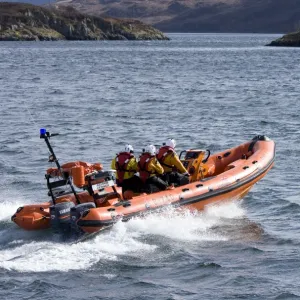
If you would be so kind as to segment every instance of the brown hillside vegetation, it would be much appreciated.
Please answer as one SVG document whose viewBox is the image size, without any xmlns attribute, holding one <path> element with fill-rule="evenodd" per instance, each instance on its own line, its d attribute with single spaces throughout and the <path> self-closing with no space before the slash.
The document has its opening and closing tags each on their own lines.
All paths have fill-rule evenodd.
<svg viewBox="0 0 300 300">
<path fill-rule="evenodd" d="M 165 32 L 261 32 L 270 33 L 287 32 L 295 30 L 300 24 L 300 0 L 191 0 L 116 0 L 57 0 L 57 6 L 69 4 L 84 12 L 92 12 L 98 15 L 105 15 L 114 17 L 133 18 L 141 20 L 156 27 Z"/>
<path fill-rule="evenodd" d="M 201 6 L 209 6 L 219 4 L 231 5 L 239 3 L 241 0 L 162 0 L 109 0 L 60 0 L 56 1 L 56 5 L 71 5 L 83 12 L 96 14 L 102 16 L 108 16 L 124 18 L 134 18 L 150 24 L 154 24 L 162 21 L 171 19 L 181 13 Z"/>
</svg>

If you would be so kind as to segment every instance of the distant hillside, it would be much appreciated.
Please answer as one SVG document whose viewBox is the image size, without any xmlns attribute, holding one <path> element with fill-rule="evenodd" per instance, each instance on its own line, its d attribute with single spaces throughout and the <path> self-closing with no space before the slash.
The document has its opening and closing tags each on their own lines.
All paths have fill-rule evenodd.
<svg viewBox="0 0 300 300">
<path fill-rule="evenodd" d="M 135 18 L 152 25 L 165 32 L 256 32 L 267 33 L 290 32 L 300 27 L 300 0 L 163 0 L 68 0 L 57 0 L 56 5 L 71 5 L 84 12 L 92 12 L 97 15 L 127 18 Z"/>
<path fill-rule="evenodd" d="M 8 0 L 2 1 L 0 0 L 0 2 L 11 2 L 9 3 L 13 2 L 17 3 L 18 2 L 27 3 L 35 5 L 41 5 L 53 3 L 56 1 L 54 0 L 21 0 L 23 1 L 19 0 Z"/>
<path fill-rule="evenodd" d="M 23 3 L 16 3 L 0 2 L 0 40 L 61 40 L 63 39 L 74 40 L 149 40 L 156 39 L 161 40 L 168 39 L 163 33 L 156 29 L 137 20 L 124 20 L 109 18 L 105 18 L 96 17 L 80 13 L 71 7 L 62 7 L 59 9 L 53 8 L 49 9 L 39 6 Z"/>
<path fill-rule="evenodd" d="M 101 16 L 108 16 L 124 18 L 133 18 L 141 20 L 149 24 L 155 24 L 162 21 L 172 19 L 180 14 L 198 7 L 216 5 L 214 4 L 223 3 L 228 5 L 240 2 L 240 0 L 57 0 L 56 5 L 71 5 L 83 12 L 90 13 L 92 12 Z"/>
<path fill-rule="evenodd" d="M 269 33 L 288 32 L 293 31 L 300 26 L 300 0 L 241 0 L 238 4 L 229 6 L 220 4 L 205 8 L 202 7 L 185 12 L 168 21 L 157 23 L 156 27 L 163 31 L 198 32 L 258 32 Z"/>
</svg>

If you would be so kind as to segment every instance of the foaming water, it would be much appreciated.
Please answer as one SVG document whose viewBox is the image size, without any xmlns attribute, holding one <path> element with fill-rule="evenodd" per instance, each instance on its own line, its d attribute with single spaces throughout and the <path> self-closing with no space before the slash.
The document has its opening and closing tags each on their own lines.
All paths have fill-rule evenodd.
<svg viewBox="0 0 300 300">
<path fill-rule="evenodd" d="M 165 242 L 173 244 L 175 240 L 185 243 L 196 242 L 200 245 L 208 241 L 225 241 L 229 239 L 220 232 L 210 231 L 214 226 L 222 227 L 223 219 L 235 219 L 244 215 L 243 209 L 236 203 L 231 203 L 209 208 L 204 212 L 168 209 L 158 214 L 151 214 L 144 218 L 137 218 L 125 223 L 121 222 L 117 223 L 109 232 L 101 233 L 94 238 L 83 242 L 75 243 L 70 244 L 55 240 L 55 236 L 49 241 L 39 241 L 44 237 L 40 236 L 38 241 L 31 241 L 35 239 L 34 232 L 28 235 L 29 240 L 13 240 L 6 245 L 10 248 L 0 250 L 0 268 L 22 272 L 34 272 L 57 271 L 66 272 L 72 270 L 86 270 L 99 263 L 103 263 L 107 264 L 111 261 L 115 261 L 122 260 L 122 256 L 129 255 L 132 257 L 148 256 L 159 247 L 159 243 L 153 243 L 153 236 L 164 238 Z M 223 209 L 223 214 L 218 213 Z M 9 234 L 7 230 L 5 234 Z"/>
<path fill-rule="evenodd" d="M 52 242 L 32 242 L 24 244 L 13 249 L 5 250 L 0 252 L 1 261 L 0 266 L 3 268 L 10 270 L 15 270 L 21 272 L 34 272 L 57 271 L 65 272 L 71 270 L 85 270 L 100 260 L 107 261 L 112 261 L 117 259 L 115 255 L 114 251 L 100 251 L 99 245 L 94 243 L 89 243 L 68 245 Z"/>
<path fill-rule="evenodd" d="M 230 218 L 242 217 L 244 213 L 243 209 L 238 207 L 238 203 L 233 203 L 229 204 L 221 204 L 217 206 L 208 207 L 205 212 L 192 211 L 184 209 L 176 210 L 172 208 L 165 210 L 160 214 L 151 214 L 142 219 L 139 218 L 135 219 L 128 223 L 128 229 L 133 230 L 143 235 L 146 234 L 152 234 L 159 235 L 184 242 L 195 241 L 201 242 L 202 241 L 211 241 L 226 240 L 228 239 L 216 233 L 208 232 L 212 227 L 222 225 L 222 218 Z"/>
<path fill-rule="evenodd" d="M 206 207 L 205 211 L 208 216 L 218 218 L 230 218 L 228 219 L 236 218 L 240 218 L 244 217 L 246 213 L 244 209 L 236 202 L 227 202 L 229 203 L 225 203 L 215 204 L 210 206 L 206 206 Z"/>
<path fill-rule="evenodd" d="M 16 212 L 17 208 L 24 205 L 24 201 L 26 200 L 21 197 L 18 198 L 20 199 L 9 199 L 9 198 L 4 201 L 0 203 L 0 222 L 3 222 L 10 221 L 12 215 Z"/>
</svg>

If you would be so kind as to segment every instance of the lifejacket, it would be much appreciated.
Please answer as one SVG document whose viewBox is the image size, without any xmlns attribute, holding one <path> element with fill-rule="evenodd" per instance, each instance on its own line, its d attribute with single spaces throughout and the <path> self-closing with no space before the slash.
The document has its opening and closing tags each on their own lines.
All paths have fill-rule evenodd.
<svg viewBox="0 0 300 300">
<path fill-rule="evenodd" d="M 172 154 L 175 153 L 174 149 L 172 147 L 166 146 L 164 146 L 160 148 L 158 153 L 157 156 L 156 156 L 161 165 L 164 166 L 171 168 L 174 166 L 169 165 L 164 163 L 164 161 L 168 154 Z"/>
<path fill-rule="evenodd" d="M 145 183 L 148 178 L 149 178 L 151 174 L 153 174 L 152 172 L 148 171 L 148 168 L 149 164 L 154 156 L 153 156 L 148 153 L 144 153 L 140 156 L 138 164 L 139 168 L 139 173 L 141 180 Z"/>
<path fill-rule="evenodd" d="M 122 183 L 124 179 L 125 172 L 136 172 L 134 171 L 127 170 L 127 166 L 131 158 L 132 158 L 135 156 L 131 153 L 126 152 L 122 152 L 118 154 L 117 154 L 115 162 L 116 169 L 119 183 Z"/>
</svg>

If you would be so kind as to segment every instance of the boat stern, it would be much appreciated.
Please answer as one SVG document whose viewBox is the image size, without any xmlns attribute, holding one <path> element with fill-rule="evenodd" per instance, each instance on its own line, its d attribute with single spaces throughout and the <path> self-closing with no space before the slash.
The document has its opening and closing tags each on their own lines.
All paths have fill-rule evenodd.
<svg viewBox="0 0 300 300">
<path fill-rule="evenodd" d="M 45 204 L 33 205 L 28 205 L 19 207 L 16 212 L 11 218 L 11 220 L 15 223 L 21 228 L 27 230 L 33 230 L 46 229 L 50 227 L 50 219 L 49 208 L 50 204 L 48 203 L 43 203 Z"/>
</svg>

